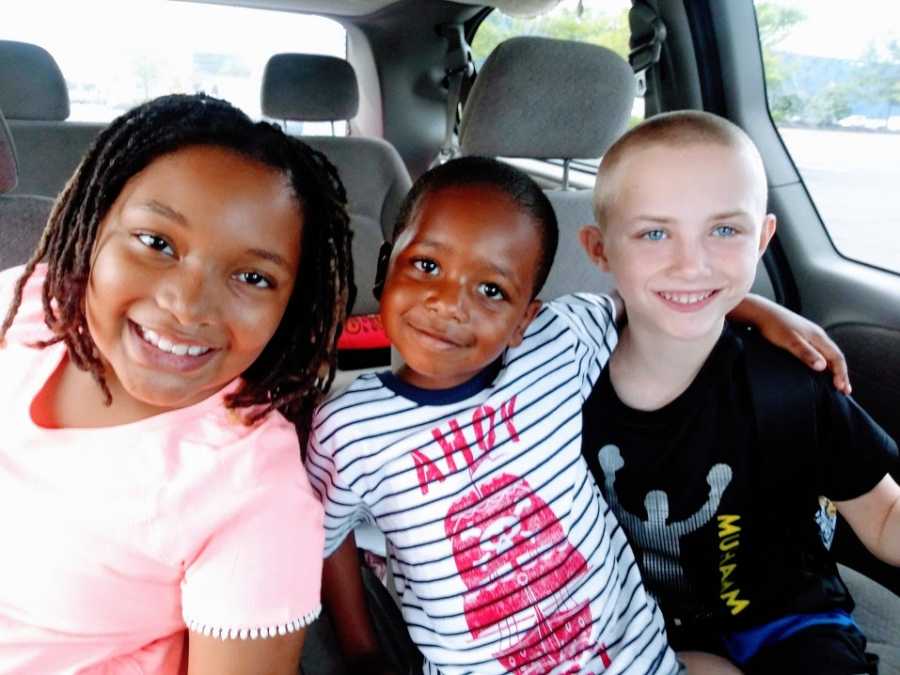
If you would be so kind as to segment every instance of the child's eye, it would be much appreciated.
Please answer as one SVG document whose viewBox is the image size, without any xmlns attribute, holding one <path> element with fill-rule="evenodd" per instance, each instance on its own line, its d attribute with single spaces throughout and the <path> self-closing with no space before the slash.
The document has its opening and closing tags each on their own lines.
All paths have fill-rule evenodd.
<svg viewBox="0 0 900 675">
<path fill-rule="evenodd" d="M 436 262 L 430 259 L 424 258 L 420 258 L 412 261 L 412 265 L 417 269 L 422 272 L 429 275 L 436 275 L 439 269 L 439 268 Z"/>
<path fill-rule="evenodd" d="M 153 234 L 145 233 L 141 233 L 136 235 L 139 241 L 150 249 L 166 254 L 164 255 L 174 256 L 174 251 L 168 242 L 162 237 Z"/>
<path fill-rule="evenodd" d="M 647 240 L 654 241 L 660 241 L 667 238 L 667 234 L 664 230 L 658 229 L 652 229 L 654 230 L 649 230 L 642 233 L 641 237 Z"/>
<path fill-rule="evenodd" d="M 718 237 L 722 237 L 726 238 L 735 236 L 737 233 L 737 229 L 732 226 L 728 225 L 719 225 L 714 228 L 713 234 Z"/>
<path fill-rule="evenodd" d="M 488 282 L 479 284 L 478 288 L 478 292 L 492 300 L 506 300 L 506 295 L 502 289 L 498 285 Z"/>
<path fill-rule="evenodd" d="M 249 285 L 259 288 L 274 288 L 274 283 L 269 278 L 257 272 L 242 272 L 235 275 L 238 280 Z"/>
</svg>

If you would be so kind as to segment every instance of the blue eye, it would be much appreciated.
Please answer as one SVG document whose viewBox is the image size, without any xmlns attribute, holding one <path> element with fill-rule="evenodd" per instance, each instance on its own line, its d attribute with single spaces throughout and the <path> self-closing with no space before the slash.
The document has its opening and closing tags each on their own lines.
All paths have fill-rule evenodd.
<svg viewBox="0 0 900 675">
<path fill-rule="evenodd" d="M 478 292 L 490 299 L 498 301 L 505 300 L 507 296 L 499 286 L 493 283 L 485 282 L 478 285 Z"/>
<path fill-rule="evenodd" d="M 658 229 L 654 229 L 642 233 L 641 237 L 648 240 L 653 241 L 660 241 L 667 238 L 667 234 L 664 230 Z"/>
<path fill-rule="evenodd" d="M 439 272 L 439 265 L 434 261 L 427 258 L 420 258 L 412 261 L 412 265 L 417 269 L 425 274 L 434 276 Z"/>
<path fill-rule="evenodd" d="M 259 288 L 274 288 L 274 283 L 269 278 L 257 272 L 242 272 L 235 275 L 236 278 L 246 284 Z"/>
<path fill-rule="evenodd" d="M 154 234 L 144 233 L 136 234 L 137 239 L 148 248 L 170 256 L 174 256 L 174 251 L 169 243 L 163 238 Z"/>
<path fill-rule="evenodd" d="M 728 225 L 719 225 L 714 228 L 713 232 L 714 236 L 727 238 L 735 236 L 737 233 L 737 229 L 732 226 Z"/>
</svg>

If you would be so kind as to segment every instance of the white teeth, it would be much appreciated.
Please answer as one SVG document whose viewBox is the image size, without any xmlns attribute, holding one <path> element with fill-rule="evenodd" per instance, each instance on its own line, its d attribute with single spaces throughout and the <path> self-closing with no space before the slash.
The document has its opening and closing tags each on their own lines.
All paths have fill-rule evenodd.
<svg viewBox="0 0 900 675">
<path fill-rule="evenodd" d="M 689 304 L 694 304 L 706 299 L 713 294 L 713 290 L 701 293 L 680 293 L 660 292 L 660 295 L 666 300 L 680 304 L 688 305 Z"/>
<path fill-rule="evenodd" d="M 154 330 L 139 327 L 140 332 L 144 340 L 162 351 L 170 353 L 179 356 L 189 355 L 192 356 L 200 356 L 210 351 L 210 347 L 204 347 L 196 345 L 190 345 L 174 343 L 165 338 L 161 338 Z"/>
</svg>

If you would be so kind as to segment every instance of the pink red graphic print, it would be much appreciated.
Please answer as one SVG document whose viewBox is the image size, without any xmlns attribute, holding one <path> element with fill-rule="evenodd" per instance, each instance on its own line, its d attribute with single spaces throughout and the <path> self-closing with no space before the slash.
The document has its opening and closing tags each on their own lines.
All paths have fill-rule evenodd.
<svg viewBox="0 0 900 675">
<path fill-rule="evenodd" d="M 451 541 L 456 566 L 468 590 L 464 598 L 464 613 L 472 637 L 498 631 L 506 646 L 493 655 L 511 671 L 519 675 L 578 672 L 578 657 L 591 649 L 591 615 L 589 603 L 570 600 L 565 588 L 574 580 L 587 572 L 586 560 L 569 542 L 555 513 L 525 480 L 508 474 L 502 474 L 474 488 L 452 504 L 445 520 L 445 530 Z M 609 659 L 602 653 L 604 664 Z"/>
</svg>

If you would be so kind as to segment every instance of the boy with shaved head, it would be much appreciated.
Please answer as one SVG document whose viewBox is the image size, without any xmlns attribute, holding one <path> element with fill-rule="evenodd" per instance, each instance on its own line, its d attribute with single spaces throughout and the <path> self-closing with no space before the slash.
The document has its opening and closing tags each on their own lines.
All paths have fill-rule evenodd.
<svg viewBox="0 0 900 675">
<path fill-rule="evenodd" d="M 760 154 L 745 133 L 727 120 L 705 113 L 686 111 L 656 116 L 631 130 L 612 147 L 601 164 L 594 196 L 597 225 L 582 229 L 581 242 L 598 267 L 613 273 L 629 321 L 583 410 L 583 452 L 597 481 L 632 543 L 647 586 L 661 603 L 673 647 L 682 650 L 703 650 L 726 656 L 748 673 L 853 674 L 875 672 L 874 658 L 865 653 L 866 640 L 850 616 L 853 604 L 829 553 L 834 514 L 829 497 L 867 547 L 884 561 L 900 565 L 900 489 L 888 473 L 897 451 L 896 443 L 850 398 L 835 390 L 828 379 L 782 357 L 756 335 L 728 324 L 724 316 L 749 293 L 759 260 L 775 230 L 775 216 L 766 212 L 766 177 Z M 775 415 L 757 404 L 775 396 Z M 771 373 L 796 371 L 789 380 L 776 380 Z"/>
</svg>

